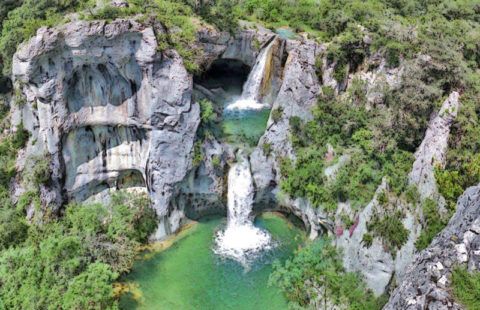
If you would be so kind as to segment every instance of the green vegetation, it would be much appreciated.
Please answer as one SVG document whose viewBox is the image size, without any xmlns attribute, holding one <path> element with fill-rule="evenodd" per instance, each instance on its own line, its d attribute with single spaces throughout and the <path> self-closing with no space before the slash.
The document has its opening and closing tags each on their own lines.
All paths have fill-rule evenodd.
<svg viewBox="0 0 480 310">
<path fill-rule="evenodd" d="M 454 210 L 458 198 L 467 187 L 478 184 L 480 177 L 480 155 L 478 151 L 480 148 L 480 141 L 478 138 L 480 134 L 480 109 L 479 105 L 480 99 L 480 78 L 477 77 L 476 85 L 472 86 L 461 98 L 461 108 L 457 117 L 452 126 L 449 142 L 449 147 L 447 155 L 447 162 L 445 169 L 437 168 L 435 175 L 440 192 L 447 201 L 447 206 L 450 210 Z"/>
<path fill-rule="evenodd" d="M 422 250 L 426 248 L 431 242 L 436 235 L 444 228 L 448 221 L 446 217 L 438 212 L 437 203 L 433 200 L 427 199 L 422 203 L 423 219 L 423 229 L 415 245 L 418 250 Z"/>
<path fill-rule="evenodd" d="M 306 197 L 316 206 L 321 206 L 328 211 L 334 211 L 338 200 L 344 201 L 348 200 L 357 208 L 363 206 L 371 200 L 375 191 L 380 184 L 383 177 L 387 177 L 391 190 L 398 195 L 407 189 L 407 176 L 413 161 L 413 153 L 397 148 L 398 142 L 393 138 L 384 135 L 383 127 L 389 116 L 378 109 L 366 110 L 365 105 L 357 105 L 351 106 L 348 100 L 334 97 L 331 89 L 324 88 L 322 96 L 313 112 L 314 120 L 303 124 L 299 118 L 290 118 L 290 125 L 292 132 L 292 141 L 299 157 L 294 164 L 286 160 L 282 163 L 282 174 L 284 178 L 281 184 L 282 190 L 295 197 Z M 325 157 L 327 142 L 336 147 L 337 151 L 342 151 L 350 157 L 349 163 L 340 169 L 334 181 L 329 182 L 322 172 L 326 166 Z"/>
<path fill-rule="evenodd" d="M 373 241 L 373 236 L 369 233 L 365 233 L 362 238 L 362 243 L 363 243 L 365 247 L 369 248 L 372 245 Z"/>
<path fill-rule="evenodd" d="M 215 245 L 214 234 L 220 229 L 224 229 L 225 218 L 205 218 L 182 232 L 176 237 L 173 245 L 164 250 L 142 253 L 141 259 L 137 260 L 131 272 L 119 280 L 135 287 L 132 293 L 123 295 L 120 300 L 120 309 L 151 310 L 149 309 L 182 310 L 225 309 L 246 310 L 259 309 L 288 310 L 287 301 L 278 287 L 268 285 L 268 278 L 272 271 L 271 259 L 275 258 L 283 262 L 306 240 L 305 232 L 301 228 L 291 224 L 286 218 L 278 214 L 266 212 L 260 215 L 255 220 L 255 226 L 260 227 L 268 231 L 274 240 L 281 242 L 281 246 L 276 247 L 262 258 L 252 262 L 251 268 L 247 273 L 241 264 L 230 260 L 222 260 L 211 250 Z"/>
<path fill-rule="evenodd" d="M 3 65 L 3 74 L 8 75 L 11 69 L 12 57 L 15 52 L 18 45 L 22 42 L 34 35 L 37 29 L 43 26 L 53 26 L 64 22 L 65 14 L 81 7 L 79 0 L 25 0 L 23 1 L 18 1 L 16 5 L 8 5 L 8 0 L 6 5 L 2 5 L 3 12 L 8 12 L 7 14 L 3 13 L 2 15 L 7 17 L 3 19 L 0 40 L 0 55 Z"/>
<path fill-rule="evenodd" d="M 200 138 L 209 138 L 213 137 L 220 138 L 223 134 L 218 111 L 219 107 L 207 99 L 203 99 L 199 101 L 201 113 L 201 120 L 200 129 L 198 133 Z"/>
<path fill-rule="evenodd" d="M 262 145 L 262 149 L 264 156 L 268 157 L 271 153 L 272 149 L 272 144 L 270 143 L 263 143 Z"/>
<path fill-rule="evenodd" d="M 409 232 L 404 226 L 402 222 L 403 215 L 399 211 L 393 212 L 390 211 L 383 215 L 378 214 L 374 214 L 374 215 L 371 221 L 367 223 L 367 228 L 372 237 L 377 237 L 381 239 L 386 249 L 395 256 L 396 251 L 404 245 L 408 239 Z M 369 237 L 365 237 L 362 241 L 370 244 L 373 239 L 369 241 Z"/>
<path fill-rule="evenodd" d="M 14 177 L 16 172 L 15 163 L 17 158 L 17 154 L 18 150 L 24 147 L 29 137 L 28 131 L 24 130 L 23 125 L 20 125 L 15 133 L 9 135 L 0 139 L 0 190 L 1 196 L 7 195 L 9 183 L 12 177 Z"/>
<path fill-rule="evenodd" d="M 26 186 L 27 191 L 20 196 L 16 205 L 11 201 L 9 188 L 10 183 L 17 173 L 15 165 L 18 151 L 25 146 L 29 135 L 21 124 L 14 133 L 3 135 L 0 139 L 0 295 L 0 309 L 97 309 L 116 308 L 112 285 L 119 274 L 129 271 L 133 263 L 137 247 L 156 228 L 156 219 L 147 197 L 119 193 L 113 196 L 109 206 L 95 205 L 68 205 L 62 210 L 63 216 L 59 217 L 53 216 L 48 209 L 41 210 L 39 191 L 39 185 L 48 182 L 50 175 L 50 161 L 48 156 L 30 157 L 21 176 L 17 176 Z M 34 207 L 34 218 L 27 223 L 27 209 Z M 7 113 L 1 113 L 3 118 Z"/>
<path fill-rule="evenodd" d="M 41 26 L 54 26 L 68 21 L 68 13 L 79 12 L 82 19 L 103 19 L 110 21 L 116 18 L 139 15 L 143 14 L 142 21 L 149 23 L 160 23 L 166 30 L 165 34 L 159 33 L 157 37 L 160 51 L 169 48 L 175 48 L 183 58 L 185 66 L 189 71 L 193 72 L 199 69 L 195 62 L 195 58 L 199 56 L 199 50 L 193 48 L 192 43 L 195 39 L 195 26 L 193 20 L 193 13 L 191 7 L 179 1 L 171 0 L 128 0 L 129 8 L 119 8 L 106 5 L 100 8 L 96 8 L 96 1 L 92 0 L 24 0 L 13 3 L 10 1 L 0 4 L 0 23 L 1 27 L 0 42 L 0 63 L 3 74 L 9 75 L 11 70 L 12 58 L 19 44 L 33 36 Z"/>
<path fill-rule="evenodd" d="M 119 274 L 128 271 L 132 266 L 137 246 L 146 239 L 156 226 L 154 212 L 150 207 L 149 198 L 119 193 L 112 198 L 112 202 L 108 206 L 96 205 L 70 205 L 65 208 L 65 215 L 57 220 L 47 216 L 43 218 L 44 224 L 26 224 L 22 217 L 15 222 L 6 222 L 2 220 L 10 214 L 1 212 L 0 247 L 4 249 L 0 254 L 0 277 L 2 281 L 0 288 L 0 299 L 6 309 L 56 309 L 61 308 L 88 309 L 102 309 L 116 307 L 112 284 Z M 8 232 L 12 227 L 14 232 Z"/>
<path fill-rule="evenodd" d="M 464 267 L 455 267 L 452 273 L 452 280 L 453 294 L 458 302 L 464 306 L 469 310 L 480 309 L 480 272 L 476 271 L 470 272 Z"/>
<path fill-rule="evenodd" d="M 381 309 L 386 300 L 382 296 L 378 299 L 374 298 L 372 293 L 364 288 L 365 286 L 361 278 L 358 274 L 344 271 L 341 257 L 334 246 L 330 244 L 330 240 L 326 239 L 320 239 L 306 246 L 297 252 L 293 258 L 288 260 L 283 264 L 276 262 L 273 266 L 274 270 L 270 277 L 269 281 L 271 285 L 279 286 L 287 297 L 292 303 L 293 308 L 303 308 L 308 306 L 319 309 L 323 309 L 323 296 L 335 305 L 343 306 L 349 309 Z M 319 300 L 315 300 L 319 294 L 322 298 Z"/>
<path fill-rule="evenodd" d="M 271 115 L 272 119 L 275 123 L 279 121 L 281 118 L 283 114 L 283 109 L 281 107 L 277 107 L 279 108 L 276 108 L 271 111 Z"/>
<path fill-rule="evenodd" d="M 449 212 L 453 212 L 458 196 L 468 187 L 480 181 L 480 125 L 480 72 L 480 8 L 477 0 L 399 1 L 375 0 L 322 0 L 321 6 L 317 0 L 223 0 L 209 1 L 181 0 L 128 0 L 129 8 L 97 7 L 95 0 L 5 0 L 0 3 L 0 69 L 4 75 L 10 75 L 12 58 L 19 44 L 34 35 L 39 27 L 56 25 L 68 21 L 69 13 L 78 12 L 81 19 L 112 19 L 131 16 L 146 24 L 162 25 L 166 32 L 157 32 L 158 50 L 177 49 L 190 73 L 199 70 L 196 60 L 201 54 L 193 45 L 197 25 L 205 21 L 230 31 L 236 28 L 239 18 L 260 23 L 272 28 L 287 26 L 327 45 L 327 50 L 315 60 L 317 76 L 321 77 L 321 66 L 335 64 L 333 77 L 341 83 L 349 73 L 361 68 L 373 69 L 379 66 L 376 55 L 383 57 L 388 68 L 402 67 L 403 76 L 398 88 L 382 87 L 380 100 L 367 104 L 367 87 L 360 79 L 353 79 L 343 96 L 336 96 L 331 88 L 324 88 L 311 121 L 305 122 L 296 117 L 290 118 L 291 140 L 297 154 L 295 162 L 286 159 L 281 162 L 281 189 L 290 196 L 307 198 L 313 205 L 333 213 L 339 201 L 349 201 L 354 210 L 364 207 L 372 198 L 383 179 L 387 181 L 389 190 L 380 194 L 378 200 L 382 207 L 368 224 L 369 231 L 361 241 L 367 247 L 378 237 L 393 254 L 406 242 L 409 233 L 402 224 L 403 215 L 389 205 L 389 196 L 401 197 L 413 205 L 419 201 L 415 188 L 407 187 L 407 174 L 411 168 L 414 152 L 422 140 L 431 115 L 452 90 L 461 91 L 461 108 L 451 130 L 446 165 L 435 170 L 440 193 L 446 198 Z M 32 205 L 40 209 L 38 185 L 47 182 L 49 177 L 48 160 L 34 159 L 35 165 L 21 176 L 31 187 L 14 205 L 9 196 L 9 183 L 14 176 L 17 151 L 25 145 L 28 135 L 20 125 L 18 132 L 0 137 L 0 308 L 115 308 L 111 284 L 119 274 L 131 269 L 135 248 L 153 228 L 153 214 L 146 202 L 127 197 L 116 199 L 108 206 L 66 206 L 63 217 L 53 218 L 47 214 L 38 221 L 41 225 L 26 223 L 26 208 Z M 321 240 L 306 247 L 284 265 L 277 263 L 271 282 L 279 285 L 294 305 L 305 306 L 313 303 L 319 294 L 325 294 L 335 303 L 355 309 L 374 309 L 381 305 L 363 287 L 359 275 L 343 271 L 339 255 L 327 241 Z M 206 101 L 201 101 L 201 139 L 224 134 L 233 136 L 243 143 L 255 145 L 268 116 L 261 114 L 248 121 L 232 119 L 219 129 L 214 105 Z M 468 308 L 478 309 L 479 276 L 460 268 L 455 270 L 452 279 L 456 298 Z M 418 249 L 424 249 L 449 219 L 438 216 L 435 202 L 427 200 L 422 205 L 424 230 L 416 244 Z M 333 181 L 324 177 L 324 168 L 333 164 L 340 154 L 348 156 L 348 163 L 340 167 Z M 200 140 L 194 146 L 194 164 L 199 165 L 203 158 Z M 21 105 L 25 102 L 20 90 L 22 85 L 14 85 L 14 103 Z M 337 158 L 326 156 L 328 142 L 336 150 Z M 279 121 L 283 113 L 279 108 L 271 113 L 273 122 Z M 264 155 L 270 155 L 272 145 L 263 144 Z M 346 217 L 342 221 L 348 226 L 353 219 Z M 319 286 L 324 289 L 323 293 L 316 291 Z"/>
</svg>

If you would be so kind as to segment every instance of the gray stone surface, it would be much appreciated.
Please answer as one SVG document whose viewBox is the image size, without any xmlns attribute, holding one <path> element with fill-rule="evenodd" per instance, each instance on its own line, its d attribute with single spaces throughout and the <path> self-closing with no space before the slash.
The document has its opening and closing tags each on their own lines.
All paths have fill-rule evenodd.
<svg viewBox="0 0 480 310">
<path fill-rule="evenodd" d="M 297 116 L 305 120 L 311 119 L 311 108 L 316 104 L 320 89 L 320 83 L 315 71 L 315 58 L 323 51 L 324 47 L 312 41 L 303 39 L 304 40 L 287 40 L 285 50 L 288 55 L 283 70 L 283 79 L 272 108 L 282 110 L 282 116 L 275 122 L 270 115 L 267 125 L 267 130 L 260 140 L 257 147 L 253 150 L 250 160 L 252 172 L 257 190 L 256 201 L 263 203 L 273 200 L 279 203 L 280 207 L 299 216 L 310 231 L 311 238 L 317 237 L 319 231 L 324 231 L 319 222 L 325 220 L 324 214 L 318 214 L 318 210 L 314 208 L 306 201 L 302 199 L 291 199 L 287 197 L 279 197 L 278 185 L 280 178 L 279 159 L 283 157 L 294 159 L 295 155 L 292 148 L 289 136 L 289 119 L 293 116 Z M 272 152 L 267 157 L 264 153 L 262 147 L 265 143 L 271 144 Z"/>
<path fill-rule="evenodd" d="M 153 29 L 130 20 L 118 20 L 108 23 L 103 21 L 75 22 L 51 29 L 41 28 L 35 37 L 19 47 L 13 62 L 13 75 L 15 82 L 21 84 L 28 103 L 13 113 L 19 115 L 17 123 L 22 120 L 36 142 L 28 145 L 27 154 L 49 154 L 51 158 L 52 183 L 42 191 L 42 201 L 56 209 L 67 199 L 84 200 L 109 188 L 119 188 L 123 186 L 148 188 L 156 211 L 165 224 L 158 229 L 157 237 L 161 237 L 175 229 L 176 224 L 162 218 L 170 218 L 169 204 L 176 183 L 182 181 L 190 168 L 192 150 L 199 119 L 199 107 L 191 101 L 192 78 L 183 65 L 182 60 L 174 50 L 157 53 L 157 43 Z"/>
<path fill-rule="evenodd" d="M 466 265 L 470 271 L 480 270 L 480 186 L 469 187 L 458 200 L 455 214 L 450 220 L 446 228 L 434 239 L 429 247 L 417 254 L 414 261 L 407 269 L 403 281 L 394 291 L 384 309 L 390 310 L 403 309 L 463 309 L 460 305 L 455 302 L 451 295 L 451 273 L 454 266 L 459 265 Z"/>
<path fill-rule="evenodd" d="M 446 154 L 448 146 L 448 139 L 450 131 L 450 127 L 456 117 L 459 105 L 459 93 L 454 90 L 444 102 L 438 114 L 432 118 L 426 131 L 425 136 L 421 144 L 415 154 L 415 160 L 412 171 L 409 176 L 409 180 L 411 184 L 415 184 L 422 199 L 431 198 L 436 200 L 440 199 L 435 179 L 434 171 L 436 164 L 440 167 L 444 167 L 446 158 Z"/>
</svg>

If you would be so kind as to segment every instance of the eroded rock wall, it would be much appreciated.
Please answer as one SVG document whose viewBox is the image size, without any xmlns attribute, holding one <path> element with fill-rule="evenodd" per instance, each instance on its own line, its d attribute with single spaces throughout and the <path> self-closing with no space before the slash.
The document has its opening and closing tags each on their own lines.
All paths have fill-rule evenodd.
<svg viewBox="0 0 480 310">
<path fill-rule="evenodd" d="M 451 276 L 454 266 L 466 265 L 469 271 L 480 271 L 480 185 L 468 188 L 458 201 L 455 214 L 450 220 L 447 226 L 432 242 L 430 246 L 416 255 L 415 259 L 407 269 L 403 281 L 394 291 L 384 309 L 390 310 L 403 309 L 463 309 L 463 307 L 456 303 L 451 294 Z"/>
<path fill-rule="evenodd" d="M 48 188 L 48 195 L 42 195 L 43 204 L 55 209 L 69 199 L 82 201 L 105 190 L 122 187 L 142 187 L 147 189 L 162 223 L 157 234 L 158 238 L 176 229 L 176 223 L 169 222 L 169 204 L 176 183 L 184 179 L 191 165 L 191 155 L 199 119 L 199 106 L 191 101 L 192 77 L 184 68 L 182 60 L 174 50 L 158 52 L 154 29 L 129 20 L 117 20 L 110 23 L 104 21 L 76 22 L 51 29 L 41 28 L 35 37 L 20 47 L 14 57 L 13 76 L 27 98 L 27 104 L 15 108 L 14 115 L 15 124 L 22 122 L 32 134 L 31 142 L 27 148 L 27 154 L 48 154 L 52 160 L 50 167 L 52 173 Z"/>
<path fill-rule="evenodd" d="M 257 189 L 256 204 L 270 204 L 274 201 L 280 204 L 279 208 L 287 210 L 302 219 L 311 234 L 311 238 L 315 238 L 323 227 L 318 223 L 326 217 L 319 210 L 314 208 L 306 201 L 302 199 L 293 199 L 278 196 L 278 185 L 280 181 L 280 174 L 279 161 L 281 157 L 295 158 L 289 135 L 289 119 L 294 116 L 299 117 L 304 120 L 312 119 L 311 110 L 316 103 L 321 90 L 319 79 L 316 74 L 315 63 L 316 58 L 324 51 L 324 47 L 312 41 L 305 39 L 287 40 L 285 48 L 288 55 L 284 66 L 282 83 L 272 107 L 273 110 L 282 110 L 281 117 L 275 120 L 270 116 L 265 134 L 261 138 L 258 145 L 251 154 L 251 167 Z M 262 144 L 269 144 L 272 150 L 270 154 L 264 154 Z"/>
</svg>

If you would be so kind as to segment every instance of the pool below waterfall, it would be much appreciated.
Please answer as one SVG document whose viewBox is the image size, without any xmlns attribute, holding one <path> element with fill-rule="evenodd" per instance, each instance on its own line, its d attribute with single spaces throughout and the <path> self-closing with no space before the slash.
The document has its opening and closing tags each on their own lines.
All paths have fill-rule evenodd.
<svg viewBox="0 0 480 310">
<path fill-rule="evenodd" d="M 133 270 L 121 280 L 131 289 L 121 297 L 120 303 L 121 309 L 223 309 L 287 309 L 287 302 L 277 287 L 268 285 L 268 279 L 272 271 L 272 262 L 276 260 L 284 261 L 305 241 L 305 234 L 302 229 L 294 225 L 282 215 L 275 213 L 265 213 L 255 219 L 254 225 L 268 231 L 276 245 L 272 250 L 264 252 L 262 256 L 256 258 L 250 266 L 246 268 L 236 261 L 222 258 L 214 253 L 214 241 L 216 232 L 225 228 L 226 218 L 217 218 L 201 220 L 180 234 L 167 249 L 160 251 L 146 251 L 135 264 Z"/>
</svg>

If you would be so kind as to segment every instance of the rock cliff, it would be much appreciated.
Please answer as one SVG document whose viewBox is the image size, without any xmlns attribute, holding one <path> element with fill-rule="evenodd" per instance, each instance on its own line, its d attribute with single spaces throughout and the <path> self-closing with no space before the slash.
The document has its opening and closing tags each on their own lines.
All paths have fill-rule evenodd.
<svg viewBox="0 0 480 310">
<path fill-rule="evenodd" d="M 455 214 L 450 220 L 447 226 L 432 242 L 430 246 L 418 254 L 413 262 L 407 269 L 403 281 L 394 291 L 384 309 L 390 310 L 399 309 L 464 309 L 455 302 L 451 294 L 451 274 L 454 267 L 464 264 L 471 270 L 480 270 L 480 186 L 469 187 L 458 200 Z"/>
<path fill-rule="evenodd" d="M 157 236 L 160 237 L 176 228 L 175 223 L 168 223 L 169 203 L 175 184 L 184 178 L 191 165 L 191 155 L 197 127 L 199 123 L 199 106 L 191 101 L 192 78 L 183 65 L 181 57 L 173 50 L 158 52 L 155 31 L 161 31 L 129 20 L 119 20 L 109 23 L 104 21 L 76 22 L 51 29 L 41 28 L 35 37 L 20 47 L 14 57 L 13 70 L 14 81 L 22 90 L 28 102 L 24 105 L 15 107 L 13 120 L 18 125 L 21 121 L 33 136 L 25 154 L 50 155 L 51 180 L 42 190 L 42 202 L 55 210 L 64 202 L 72 199 L 81 201 L 110 189 L 125 187 L 137 187 L 147 189 L 153 199 L 154 207 L 162 221 Z"/>
</svg>

